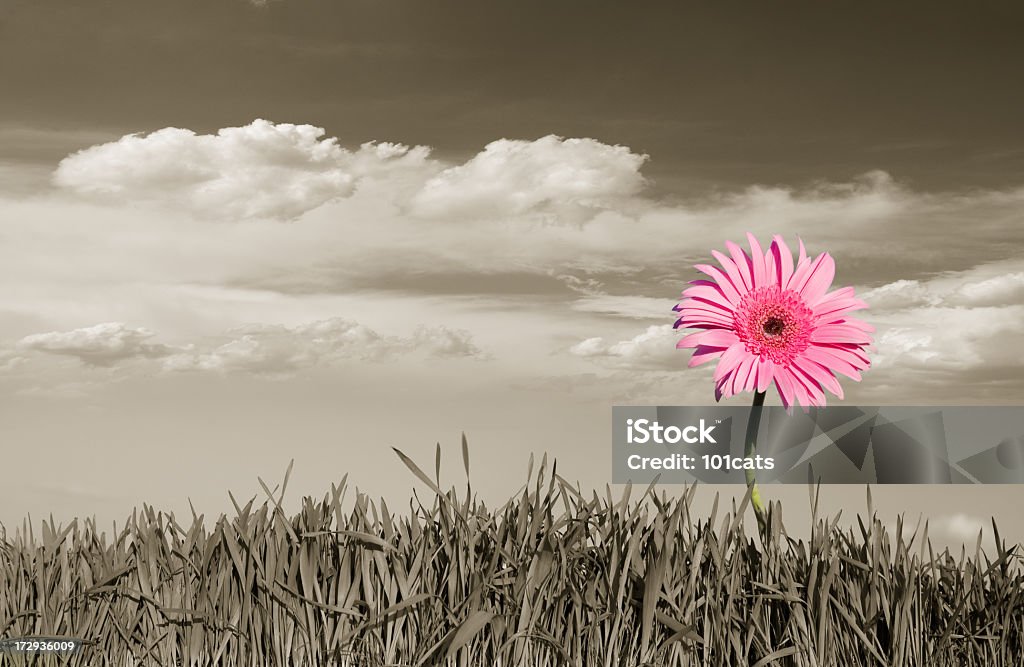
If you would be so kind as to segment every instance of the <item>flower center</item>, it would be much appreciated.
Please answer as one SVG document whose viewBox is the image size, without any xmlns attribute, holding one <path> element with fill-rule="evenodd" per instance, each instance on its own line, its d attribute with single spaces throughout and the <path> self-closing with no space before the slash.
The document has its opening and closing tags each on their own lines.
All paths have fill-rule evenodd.
<svg viewBox="0 0 1024 667">
<path fill-rule="evenodd" d="M 776 317 L 768 317 L 763 324 L 763 331 L 770 336 L 776 336 L 782 333 L 785 327 L 785 322 L 783 319 Z"/>
<path fill-rule="evenodd" d="M 763 359 L 770 360 L 777 364 L 788 365 L 794 357 L 808 348 L 813 327 L 813 314 L 797 293 L 790 290 L 782 290 L 777 286 L 768 286 L 753 290 L 744 295 L 734 314 L 734 330 L 749 352 Z"/>
</svg>

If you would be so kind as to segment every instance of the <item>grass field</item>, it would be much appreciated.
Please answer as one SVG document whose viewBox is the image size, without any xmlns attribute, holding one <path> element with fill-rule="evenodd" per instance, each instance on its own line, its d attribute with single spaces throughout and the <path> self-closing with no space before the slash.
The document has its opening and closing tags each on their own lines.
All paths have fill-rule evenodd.
<svg viewBox="0 0 1024 667">
<path fill-rule="evenodd" d="M 746 503 L 697 517 L 690 511 L 697 486 L 669 495 L 662 489 L 627 489 L 623 497 L 584 495 L 544 462 L 534 468 L 522 490 L 501 507 L 488 508 L 474 498 L 471 486 L 444 492 L 438 487 L 440 457 L 433 478 L 399 452 L 400 459 L 430 492 L 397 511 L 358 493 L 346 499 L 347 481 L 334 485 L 321 501 L 307 497 L 294 517 L 280 509 L 289 474 L 278 492 L 260 481 L 267 496 L 259 506 L 254 499 L 211 525 L 195 514 L 186 523 L 146 506 L 110 537 L 86 519 L 61 527 L 48 522 L 37 535 L 30 525 L 0 532 L 0 637 L 38 635 L 78 637 L 88 642 L 80 654 L 67 658 L 0 657 L 3 664 L 159 665 L 481 665 L 682 666 L 1020 665 L 1024 654 L 1024 580 L 1021 549 L 1000 540 L 973 553 L 934 553 L 923 525 L 908 538 L 888 531 L 870 509 L 853 530 L 838 529 L 838 517 L 814 518 L 809 541 L 789 538 L 775 505 L 765 535 L 747 534 L 742 521 Z M 466 475 L 470 457 L 463 441 Z"/>
</svg>

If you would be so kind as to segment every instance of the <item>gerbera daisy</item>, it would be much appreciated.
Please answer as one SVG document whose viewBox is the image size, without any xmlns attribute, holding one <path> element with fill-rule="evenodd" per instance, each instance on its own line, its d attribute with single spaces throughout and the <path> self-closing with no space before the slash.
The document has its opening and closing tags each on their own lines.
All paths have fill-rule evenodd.
<svg viewBox="0 0 1024 667">
<path fill-rule="evenodd" d="M 783 405 L 825 406 L 825 389 L 842 399 L 843 393 L 835 372 L 859 382 L 860 372 L 871 365 L 864 349 L 871 344 L 872 326 L 848 314 L 868 305 L 856 297 L 851 286 L 828 292 L 835 274 L 835 263 L 827 252 L 810 259 L 801 240 L 795 268 L 792 253 L 778 234 L 764 253 L 754 236 L 748 232 L 751 255 L 732 242 L 725 243 L 731 257 L 712 251 L 722 268 L 704 264 L 695 266 L 712 280 L 693 280 L 674 310 L 681 314 L 674 327 L 700 329 L 678 341 L 677 348 L 695 348 L 688 366 L 692 367 L 718 359 L 714 375 L 716 401 L 744 391 L 756 392 L 755 399 L 763 400 L 763 394 L 774 381 Z"/>
</svg>

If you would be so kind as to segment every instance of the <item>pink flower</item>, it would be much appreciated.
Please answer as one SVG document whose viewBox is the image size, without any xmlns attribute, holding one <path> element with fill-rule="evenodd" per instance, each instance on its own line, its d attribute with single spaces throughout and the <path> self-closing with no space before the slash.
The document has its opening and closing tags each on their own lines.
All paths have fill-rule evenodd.
<svg viewBox="0 0 1024 667">
<path fill-rule="evenodd" d="M 795 269 L 792 254 L 780 236 L 775 236 L 767 252 L 762 251 L 755 237 L 748 232 L 751 255 L 732 242 L 726 242 L 731 258 L 717 251 L 711 251 L 723 268 L 702 264 L 695 267 L 713 280 L 693 280 L 674 310 L 681 314 L 674 327 L 700 329 L 680 340 L 676 348 L 695 348 L 689 364 L 690 368 L 718 358 L 714 375 L 716 400 L 746 391 L 764 392 L 774 382 L 784 405 L 825 406 L 825 388 L 841 399 L 843 394 L 835 372 L 859 382 L 860 372 L 871 365 L 864 349 L 872 342 L 873 327 L 848 315 L 868 305 L 855 297 L 852 286 L 828 292 L 836 271 L 833 259 L 826 252 L 813 259 L 807 256 L 802 240 Z"/>
</svg>

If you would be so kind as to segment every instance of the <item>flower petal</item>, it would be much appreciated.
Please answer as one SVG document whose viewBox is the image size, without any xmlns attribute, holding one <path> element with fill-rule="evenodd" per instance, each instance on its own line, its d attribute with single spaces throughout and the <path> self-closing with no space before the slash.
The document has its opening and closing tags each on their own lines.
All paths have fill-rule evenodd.
<svg viewBox="0 0 1024 667">
<path fill-rule="evenodd" d="M 739 290 L 743 288 L 741 284 L 738 288 L 720 268 L 709 265 L 703 264 L 697 264 L 695 268 L 713 278 L 724 294 L 729 300 L 732 305 L 739 305 L 741 298 Z"/>
<path fill-rule="evenodd" d="M 728 377 L 727 375 L 726 377 L 717 382 L 715 386 L 715 394 L 716 402 L 721 400 L 725 394 L 725 387 Z"/>
<path fill-rule="evenodd" d="M 766 284 L 767 278 L 767 270 L 765 260 L 765 256 L 755 236 L 751 233 L 747 231 L 747 238 L 751 248 L 751 259 L 753 271 L 753 286 L 762 286 Z"/>
<path fill-rule="evenodd" d="M 827 253 L 823 253 L 816 260 L 802 283 L 797 287 L 796 291 L 801 294 L 806 304 L 813 309 L 814 305 L 824 297 L 834 278 L 835 272 L 835 263 L 832 257 Z"/>
<path fill-rule="evenodd" d="M 734 262 L 740 271 L 740 274 L 748 290 L 753 288 L 755 284 L 751 258 L 747 254 L 741 247 L 730 241 L 726 241 L 726 246 L 730 253 Z"/>
<path fill-rule="evenodd" d="M 745 391 L 748 383 L 748 379 L 756 365 L 757 358 L 751 355 L 747 355 L 740 363 L 733 375 L 731 384 L 732 394 L 737 394 Z"/>
<path fill-rule="evenodd" d="M 832 292 L 821 299 L 812 309 L 819 321 L 829 317 L 838 316 L 850 311 L 867 308 L 869 306 L 865 302 L 855 297 L 853 288 L 847 287 Z"/>
<path fill-rule="evenodd" d="M 849 317 L 844 317 L 828 323 L 828 325 L 835 325 L 850 326 L 867 333 L 871 333 L 875 332 L 875 327 L 860 319 Z"/>
<path fill-rule="evenodd" d="M 792 360 L 790 366 L 795 372 L 806 378 L 810 381 L 822 386 L 827 385 L 832 386 L 835 382 L 835 378 L 829 371 L 819 364 L 806 358 Z"/>
<path fill-rule="evenodd" d="M 781 372 L 787 379 L 790 382 L 794 392 L 795 402 L 800 405 L 807 405 L 809 401 L 809 397 L 807 392 L 807 388 L 802 384 L 790 368 L 786 368 Z"/>
<path fill-rule="evenodd" d="M 715 348 L 703 346 L 698 346 L 695 350 L 687 366 L 692 368 L 703 364 L 713 360 L 719 358 L 725 350 L 721 348 Z"/>
<path fill-rule="evenodd" d="M 728 312 L 732 312 L 732 305 L 719 286 L 709 281 L 693 281 L 701 283 L 688 288 L 682 292 L 683 298 L 697 298 L 702 299 L 717 307 Z"/>
<path fill-rule="evenodd" d="M 793 260 L 792 253 L 780 235 L 775 235 L 769 250 L 772 254 L 777 274 L 775 276 L 778 285 L 783 288 L 787 286 L 793 272 Z"/>
<path fill-rule="evenodd" d="M 783 369 L 779 368 L 774 375 L 775 384 L 784 408 L 790 407 L 795 402 L 795 396 L 791 381 L 787 376 Z"/>
<path fill-rule="evenodd" d="M 825 404 L 825 395 L 818 383 L 799 372 L 796 368 L 791 365 L 786 371 L 790 376 L 797 391 L 798 401 L 802 407 L 821 406 Z"/>
<path fill-rule="evenodd" d="M 817 327 L 811 332 L 811 343 L 837 343 L 860 344 L 870 344 L 872 338 L 858 328 L 845 324 L 829 324 Z"/>
<path fill-rule="evenodd" d="M 716 250 L 712 250 L 712 254 L 719 263 L 720 263 L 733 284 L 741 295 L 746 293 L 749 289 L 743 279 L 740 269 L 733 260 Z"/>
<path fill-rule="evenodd" d="M 739 341 L 735 333 L 731 331 L 722 329 L 712 329 L 697 332 L 686 336 L 677 343 L 677 349 L 694 347 L 701 345 L 726 349 Z"/>
<path fill-rule="evenodd" d="M 741 342 L 737 342 L 725 350 L 714 373 L 713 378 L 716 382 L 730 372 L 735 370 L 747 353 L 745 349 L 745 345 Z"/>
<path fill-rule="evenodd" d="M 774 378 L 775 363 L 768 359 L 759 359 L 757 366 L 757 379 L 756 390 L 760 392 L 766 391 Z"/>
<path fill-rule="evenodd" d="M 841 373 L 855 381 L 861 381 L 860 371 L 863 367 L 855 363 L 845 355 L 841 353 L 841 348 L 837 348 L 812 344 L 804 351 L 803 356 L 835 372 Z"/>
<path fill-rule="evenodd" d="M 789 283 L 787 288 L 801 294 L 803 289 L 811 275 L 824 260 L 825 252 L 812 260 L 806 258 L 799 263 Z"/>
<path fill-rule="evenodd" d="M 839 398 L 843 399 L 843 392 L 840 384 L 833 374 L 825 367 L 809 359 L 793 360 L 792 366 L 809 379 L 828 390 Z"/>
</svg>

